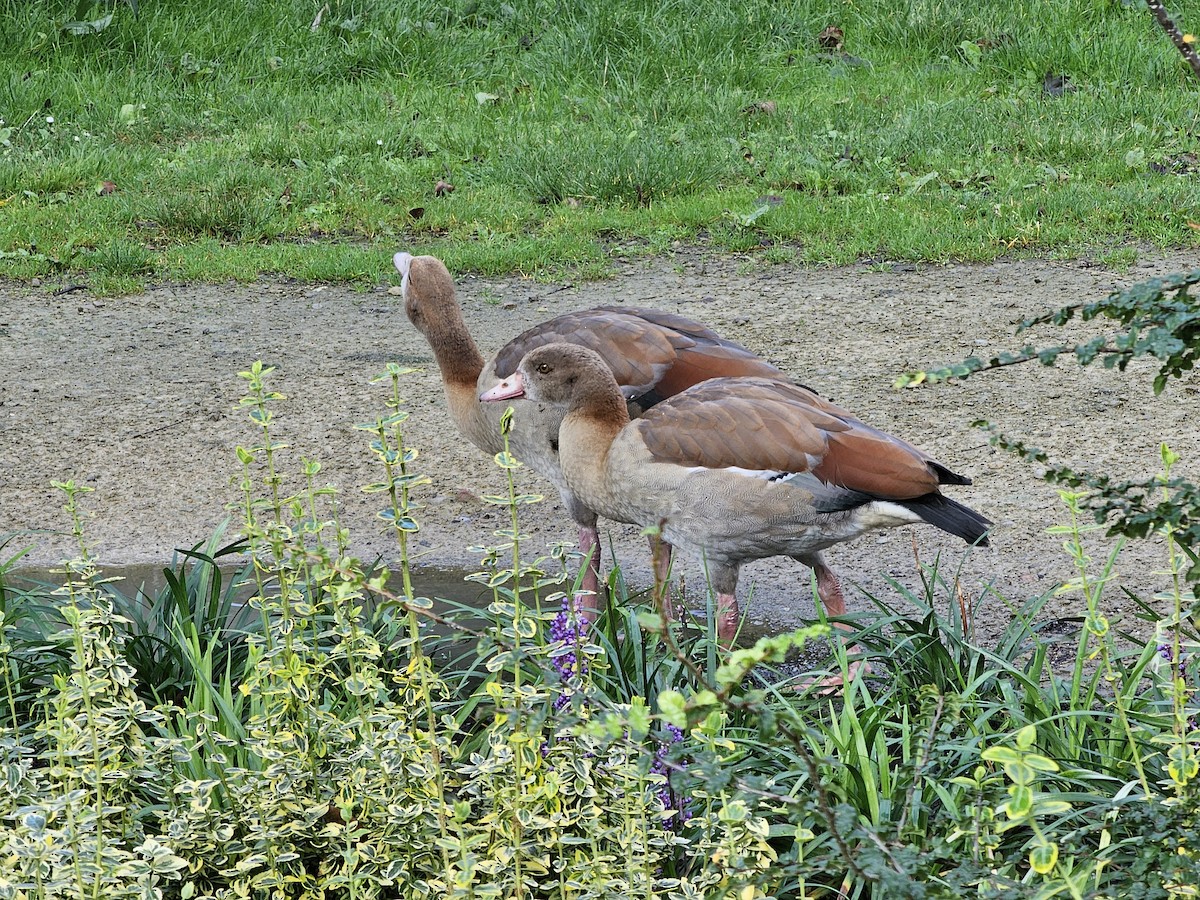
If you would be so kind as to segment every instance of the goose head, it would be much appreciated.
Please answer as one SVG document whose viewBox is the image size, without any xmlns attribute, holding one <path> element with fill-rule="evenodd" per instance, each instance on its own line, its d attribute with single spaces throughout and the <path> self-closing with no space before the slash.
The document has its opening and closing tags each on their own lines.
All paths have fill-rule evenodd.
<svg viewBox="0 0 1200 900">
<path fill-rule="evenodd" d="M 609 392 L 620 396 L 620 392 L 610 368 L 596 352 L 576 344 L 552 343 L 537 348 L 527 353 L 513 374 L 480 395 L 482 401 L 491 401 L 524 398 L 558 407 L 576 407 L 588 395 Z"/>
<path fill-rule="evenodd" d="M 434 256 L 414 256 L 406 252 L 397 252 L 392 259 L 402 278 L 402 293 L 404 298 L 406 314 L 412 324 L 428 339 L 445 331 L 447 327 L 461 322 L 461 315 L 455 295 L 454 282 L 445 265 Z"/>
</svg>

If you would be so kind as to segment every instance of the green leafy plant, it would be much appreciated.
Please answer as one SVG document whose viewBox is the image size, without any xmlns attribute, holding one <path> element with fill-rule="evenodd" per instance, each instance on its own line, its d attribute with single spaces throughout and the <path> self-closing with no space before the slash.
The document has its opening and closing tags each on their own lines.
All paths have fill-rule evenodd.
<svg viewBox="0 0 1200 900">
<path fill-rule="evenodd" d="M 1020 322 L 1017 332 L 1041 324 L 1065 325 L 1078 315 L 1084 322 L 1110 318 L 1123 328 L 1115 336 L 1099 335 L 1079 344 L 1057 344 L 1038 349 L 1029 344 L 1019 352 L 999 354 L 985 361 L 974 356 L 952 366 L 903 374 L 897 381 L 897 388 L 968 377 L 997 368 L 1037 361 L 1052 367 L 1062 355 L 1074 356 L 1082 366 L 1102 359 L 1105 366 L 1124 371 L 1131 361 L 1148 356 L 1160 362 L 1153 384 L 1154 393 L 1161 393 L 1169 379 L 1185 377 L 1200 359 L 1200 306 L 1189 292 L 1200 282 L 1199 270 L 1153 279 L 1111 294 L 1104 300 L 1072 305 Z M 1054 462 L 1047 453 L 1021 440 L 998 433 L 985 419 L 972 423 L 991 432 L 993 443 L 1028 460 L 1042 464 L 1046 480 L 1087 491 L 1081 502 L 1094 513 L 1097 522 L 1109 522 L 1109 534 L 1140 538 L 1165 531 L 1175 538 L 1174 547 L 1192 561 L 1185 574 L 1188 581 L 1200 582 L 1200 558 L 1195 549 L 1200 543 L 1200 488 L 1187 480 L 1170 474 L 1175 457 L 1163 446 L 1165 473 L 1152 479 L 1118 481 L 1103 473 L 1082 472 Z"/>
<path fill-rule="evenodd" d="M 114 0 L 108 13 L 100 12 L 102 7 L 91 0 L 80 0 L 75 9 L 73 18 L 60 26 L 64 33 L 77 37 L 99 34 L 112 24 L 118 3 L 127 6 L 136 18 L 138 11 L 137 0 Z"/>
<path fill-rule="evenodd" d="M 1186 600 L 1177 533 L 1164 533 L 1175 599 L 1148 642 L 1123 635 L 1104 608 L 1119 549 L 1096 565 L 1085 552 L 1080 497 L 1064 493 L 1068 520 L 1059 530 L 1078 573 L 1061 591 L 1077 596 L 1080 616 L 1051 629 L 1039 614 L 1048 595 L 1012 602 L 990 591 L 969 602 L 941 560 L 923 570 L 922 593 L 874 598 L 878 611 L 851 624 L 874 670 L 853 670 L 836 641 L 830 669 L 800 689 L 786 670 L 791 655 L 831 630 L 822 622 L 725 653 L 707 636 L 668 623 L 659 604 L 629 593 L 619 572 L 610 579 L 611 608 L 589 626 L 577 616 L 563 545 L 544 558 L 528 555 L 519 513 L 539 498 L 524 488 L 522 467 L 506 451 L 497 457 L 505 488 L 488 499 L 510 515 L 478 548 L 487 611 L 457 622 L 436 598 L 416 597 L 407 566 L 427 463 L 406 442 L 402 367 L 387 368 L 385 413 L 360 425 L 383 475 L 368 487 L 400 551 L 397 573 L 355 560 L 316 461 L 293 462 L 269 368 L 257 362 L 243 374 L 252 440 L 239 449 L 248 598 L 233 599 L 219 563 L 244 545 L 217 536 L 174 563 L 162 593 L 129 595 L 103 576 L 84 543 L 78 485 L 62 484 L 81 554 L 64 566 L 63 585 L 14 590 L 0 580 L 2 692 L 0 818 L 0 897 L 105 896 L 357 898 L 721 898 L 1129 896 L 1183 898 L 1200 877 L 1199 730 L 1200 642 Z M 1005 631 L 984 643 L 973 625 L 985 601 L 1013 612 Z M 826 673 L 847 681 L 840 695 L 822 690 Z M 1164 450 L 1160 491 L 1170 482 L 1173 456 Z M 1073 640 L 1074 656 L 1049 652 Z"/>
<path fill-rule="evenodd" d="M 971 357 L 955 365 L 903 374 L 895 383 L 895 387 L 909 387 L 956 378 L 966 378 L 977 373 L 1033 361 L 1052 366 L 1063 355 L 1074 356 L 1081 366 L 1102 360 L 1104 366 L 1124 371 L 1131 361 L 1146 356 L 1156 358 L 1161 365 L 1153 383 L 1155 394 L 1161 393 L 1170 378 L 1179 378 L 1193 369 L 1200 354 L 1200 307 L 1189 291 L 1200 283 L 1200 268 L 1189 272 L 1152 279 L 1113 293 L 1103 300 L 1071 305 L 1020 322 L 1016 330 L 1018 334 L 1037 325 L 1048 324 L 1063 326 L 1077 316 L 1084 322 L 1109 318 L 1124 329 L 1114 336 L 1100 335 L 1080 344 L 1060 344 L 1039 348 L 1029 345 L 1014 353 L 999 354 L 986 360 Z"/>
</svg>

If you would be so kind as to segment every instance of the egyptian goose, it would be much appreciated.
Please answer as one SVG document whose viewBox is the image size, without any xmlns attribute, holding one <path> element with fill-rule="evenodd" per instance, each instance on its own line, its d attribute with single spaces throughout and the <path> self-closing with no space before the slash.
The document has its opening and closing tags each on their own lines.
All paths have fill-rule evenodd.
<svg viewBox="0 0 1200 900">
<path fill-rule="evenodd" d="M 639 526 L 661 525 L 664 541 L 702 558 L 718 600 L 717 634 L 728 646 L 736 632 L 739 612 L 734 590 L 743 561 L 786 555 L 811 567 L 816 573 L 818 594 L 831 617 L 845 613 L 845 601 L 835 572 L 824 562 L 820 551 L 874 529 L 926 522 L 978 546 L 987 544 L 988 518 L 938 492 L 941 484 L 971 484 L 908 443 L 868 426 L 846 411 L 791 382 L 761 378 L 713 379 L 665 400 L 631 423 L 619 388 L 603 360 L 585 347 L 556 343 L 529 351 L 513 374 L 480 397 L 487 402 L 523 398 L 563 409 L 559 461 L 567 484 L 581 502 L 605 517 Z"/>
<path fill-rule="evenodd" d="M 449 271 L 437 257 L 395 253 L 394 263 L 401 275 L 407 317 L 427 340 L 440 369 L 450 415 L 458 430 L 472 443 L 493 456 L 503 449 L 499 422 L 505 407 L 480 403 L 479 393 L 512 374 L 527 351 L 552 342 L 568 342 L 590 348 L 600 355 L 618 385 L 626 415 L 635 417 L 661 400 L 711 377 L 748 375 L 783 379 L 783 373 L 745 348 L 684 317 L 665 312 L 632 307 L 607 306 L 559 316 L 522 333 L 485 362 L 465 324 Z M 579 548 L 588 562 L 581 587 L 588 595 L 583 604 L 595 610 L 599 595 L 597 513 L 573 494 L 558 465 L 558 447 L 561 410 L 528 400 L 514 403 L 513 428 L 509 436 L 509 448 L 516 458 L 554 484 L 578 530 Z"/>
</svg>

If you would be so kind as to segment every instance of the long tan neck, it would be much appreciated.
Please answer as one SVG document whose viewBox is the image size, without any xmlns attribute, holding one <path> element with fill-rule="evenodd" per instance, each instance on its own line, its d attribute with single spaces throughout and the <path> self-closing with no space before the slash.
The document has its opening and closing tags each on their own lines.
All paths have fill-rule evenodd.
<svg viewBox="0 0 1200 900">
<path fill-rule="evenodd" d="M 452 296 L 439 303 L 429 305 L 428 319 L 422 329 L 440 370 L 449 414 L 456 427 L 474 443 L 496 452 L 500 449 L 491 424 L 487 419 L 478 399 L 478 383 L 484 364 L 484 360 L 467 328 L 457 304 Z"/>
<path fill-rule="evenodd" d="M 450 384 L 468 386 L 474 390 L 485 361 L 459 314 L 446 316 L 426 335 L 448 390 Z"/>
<path fill-rule="evenodd" d="M 494 422 L 487 417 L 488 409 L 478 400 L 478 389 L 475 382 L 452 381 L 446 378 L 443 384 L 449 414 L 457 429 L 473 443 L 493 453 L 498 452 L 502 447 L 501 440 Z"/>
<path fill-rule="evenodd" d="M 486 420 L 478 398 L 478 384 L 484 361 L 459 312 L 455 303 L 434 326 L 429 328 L 426 335 L 440 370 L 449 413 L 457 428 L 476 444 L 490 447 L 495 442 L 491 435 L 492 428 Z"/>
</svg>

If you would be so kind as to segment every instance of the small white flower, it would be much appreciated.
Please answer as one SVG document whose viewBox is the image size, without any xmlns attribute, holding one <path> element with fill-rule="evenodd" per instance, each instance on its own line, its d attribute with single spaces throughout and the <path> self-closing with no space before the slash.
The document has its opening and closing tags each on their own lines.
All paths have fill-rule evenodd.
<svg viewBox="0 0 1200 900">
<path fill-rule="evenodd" d="M 73 141 L 76 142 L 80 142 L 81 138 L 77 135 L 73 137 Z"/>
<path fill-rule="evenodd" d="M 383 143 L 382 139 L 379 139 L 376 142 L 378 147 L 383 145 Z"/>
<path fill-rule="evenodd" d="M 53 125 L 55 120 L 53 116 L 46 116 L 46 123 Z"/>
</svg>

